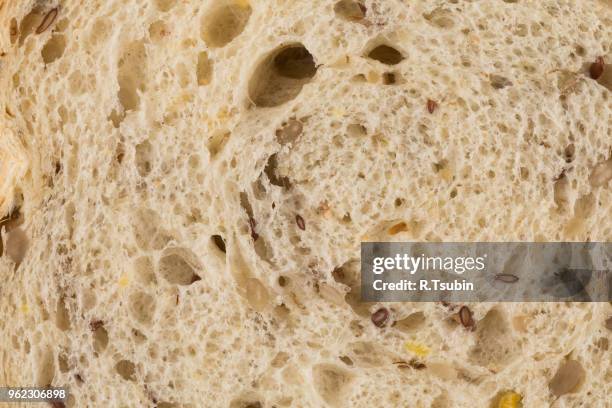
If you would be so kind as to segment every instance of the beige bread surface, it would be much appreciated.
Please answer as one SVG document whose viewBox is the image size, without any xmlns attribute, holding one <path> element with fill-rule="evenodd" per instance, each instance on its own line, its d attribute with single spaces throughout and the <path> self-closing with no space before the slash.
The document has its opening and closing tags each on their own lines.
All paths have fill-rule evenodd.
<svg viewBox="0 0 612 408">
<path fill-rule="evenodd" d="M 508 391 L 521 396 L 523 407 L 610 407 L 610 303 L 471 303 L 476 330 L 467 330 L 452 317 L 461 305 L 394 303 L 386 327 L 376 327 L 369 316 L 382 305 L 358 302 L 359 243 L 366 240 L 419 241 L 611 241 L 612 233 L 612 8 L 609 1 L 412 1 L 150 0 L 28 1 L 0 0 L 0 204 L 4 253 L 0 261 L 0 385 L 68 385 L 72 394 L 66 406 L 83 407 L 480 407 L 498 406 Z M 589 69 L 600 56 L 607 63 L 596 81 Z"/>
</svg>

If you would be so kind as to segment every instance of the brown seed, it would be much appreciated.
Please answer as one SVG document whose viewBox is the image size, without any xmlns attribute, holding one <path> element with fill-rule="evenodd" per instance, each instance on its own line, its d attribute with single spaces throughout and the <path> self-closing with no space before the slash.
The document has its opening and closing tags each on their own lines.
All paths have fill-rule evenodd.
<svg viewBox="0 0 612 408">
<path fill-rule="evenodd" d="M 296 214 L 296 221 L 297 225 L 301 230 L 305 230 L 305 222 L 303 218 L 298 214 L 297 216 Z"/>
<path fill-rule="evenodd" d="M 104 326 L 104 322 L 101 320 L 95 320 L 90 322 L 90 327 L 91 331 L 95 331 L 100 328 Z"/>
<path fill-rule="evenodd" d="M 599 79 L 602 75 L 604 70 L 605 65 L 603 57 L 599 56 L 601 57 L 597 57 L 595 62 L 591 64 L 589 71 L 590 77 L 595 80 Z"/>
<path fill-rule="evenodd" d="M 378 327 L 384 327 L 386 324 L 389 318 L 389 311 L 385 308 L 380 308 L 375 312 L 371 315 L 371 319 L 374 325 Z"/>
<path fill-rule="evenodd" d="M 53 23 L 56 19 L 59 12 L 59 8 L 56 7 L 48 12 L 43 19 L 41 23 L 36 30 L 36 34 L 40 34 L 47 30 Z"/>
<path fill-rule="evenodd" d="M 475 327 L 475 323 L 473 319 L 471 310 L 466 306 L 462 306 L 458 313 L 459 319 L 461 323 L 465 328 L 472 329 Z"/>
<path fill-rule="evenodd" d="M 430 114 L 433 114 L 436 109 L 437 109 L 438 105 L 436 101 L 429 99 L 427 101 L 427 109 Z"/>
<path fill-rule="evenodd" d="M 511 274 L 499 274 L 494 278 L 497 280 L 506 283 L 515 283 L 520 279 L 516 276 Z"/>
</svg>

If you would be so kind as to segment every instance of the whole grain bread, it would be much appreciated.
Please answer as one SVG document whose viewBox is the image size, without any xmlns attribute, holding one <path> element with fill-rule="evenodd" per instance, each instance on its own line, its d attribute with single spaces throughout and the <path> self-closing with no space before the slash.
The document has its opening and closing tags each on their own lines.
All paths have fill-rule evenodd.
<svg viewBox="0 0 612 408">
<path fill-rule="evenodd" d="M 69 407 L 437 407 L 610 407 L 610 303 L 534 303 L 447 305 L 432 303 L 363 304 L 359 297 L 359 246 L 361 241 L 612 241 L 612 3 L 608 0 L 202 0 L 0 0 L 0 211 L 3 251 L 0 263 L 0 386 L 70 386 Z M 474 324 L 466 326 L 457 315 L 465 305 Z"/>
</svg>

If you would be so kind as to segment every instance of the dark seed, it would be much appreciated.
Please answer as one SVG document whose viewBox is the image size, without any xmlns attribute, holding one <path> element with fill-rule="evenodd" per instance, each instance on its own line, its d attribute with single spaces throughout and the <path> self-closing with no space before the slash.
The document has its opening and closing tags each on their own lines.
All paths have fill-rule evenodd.
<svg viewBox="0 0 612 408">
<path fill-rule="evenodd" d="M 36 34 L 40 34 L 47 30 L 53 23 L 58 15 L 59 9 L 56 7 L 48 12 L 43 19 L 41 23 L 36 30 Z"/>
<path fill-rule="evenodd" d="M 411 367 L 417 370 L 421 370 L 426 368 L 426 365 L 423 363 L 416 360 L 411 360 L 409 364 L 410 366 Z"/>
<path fill-rule="evenodd" d="M 388 320 L 389 316 L 389 311 L 385 308 L 380 308 L 375 312 L 371 315 L 371 319 L 374 325 L 378 327 L 384 327 L 386 324 Z"/>
<path fill-rule="evenodd" d="M 256 241 L 259 237 L 259 236 L 256 232 L 255 227 L 256 229 L 256 221 L 251 217 L 249 218 L 249 222 L 251 233 L 251 237 Z"/>
<path fill-rule="evenodd" d="M 603 56 L 602 58 L 601 56 L 597 58 L 595 62 L 591 64 L 589 71 L 590 77 L 595 80 L 599 79 L 603 73 L 604 69 L 605 66 Z"/>
<path fill-rule="evenodd" d="M 296 221 L 297 225 L 301 230 L 305 230 L 305 222 L 303 218 L 299 215 L 296 215 Z"/>
<path fill-rule="evenodd" d="M 430 114 L 433 114 L 436 109 L 437 109 L 438 105 L 434 100 L 428 99 L 427 102 L 427 109 Z"/>
<path fill-rule="evenodd" d="M 499 274 L 494 278 L 497 280 L 506 283 L 515 283 L 520 279 L 516 276 L 511 274 Z"/>
<path fill-rule="evenodd" d="M 90 327 L 91 331 L 95 331 L 100 328 L 104 326 L 104 322 L 101 320 L 95 320 L 90 322 Z"/>
<path fill-rule="evenodd" d="M 474 328 L 475 324 L 474 320 L 473 319 L 471 310 L 466 306 L 462 306 L 458 313 L 459 318 L 462 325 L 466 328 Z"/>
</svg>

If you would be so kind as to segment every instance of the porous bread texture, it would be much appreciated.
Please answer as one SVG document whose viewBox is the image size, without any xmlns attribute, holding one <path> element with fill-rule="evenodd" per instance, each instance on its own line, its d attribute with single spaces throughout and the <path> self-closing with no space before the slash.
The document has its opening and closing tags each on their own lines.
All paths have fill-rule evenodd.
<svg viewBox="0 0 612 408">
<path fill-rule="evenodd" d="M 161 407 L 489 407 L 507 390 L 521 394 L 523 407 L 608 407 L 610 391 L 610 303 L 471 303 L 477 330 L 467 330 L 452 318 L 458 307 L 431 303 L 391 303 L 391 320 L 383 329 L 371 324 L 370 314 L 382 305 L 360 303 L 358 279 L 359 243 L 363 240 L 482 241 L 610 241 L 612 237 L 611 111 L 612 11 L 609 1 L 466 1 L 363 1 L 328 1 L 234 0 L 26 1 L 0 0 L 0 143 L 2 154 L 2 198 L 19 204 L 30 246 L 18 269 L 7 255 L 0 257 L 0 385 L 69 385 L 72 394 L 66 406 Z M 601 55 L 607 63 L 600 79 L 589 78 L 589 66 Z M 47 30 L 37 30 L 54 7 L 60 12 Z M 419 356 L 405 348 L 408 341 L 426 351 Z M 430 114 L 427 100 L 438 105 Z"/>
</svg>

